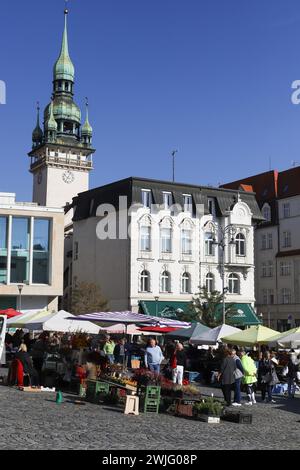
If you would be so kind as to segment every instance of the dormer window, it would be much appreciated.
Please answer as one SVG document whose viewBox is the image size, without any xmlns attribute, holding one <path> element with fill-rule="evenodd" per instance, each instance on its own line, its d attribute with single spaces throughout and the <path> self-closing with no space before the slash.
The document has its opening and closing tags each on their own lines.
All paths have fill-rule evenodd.
<svg viewBox="0 0 300 470">
<path fill-rule="evenodd" d="M 172 193 L 170 192 L 163 192 L 163 202 L 164 210 L 169 210 L 172 204 Z"/>
<path fill-rule="evenodd" d="M 215 215 L 215 202 L 213 198 L 209 198 L 208 201 L 208 210 L 211 215 Z"/>
<path fill-rule="evenodd" d="M 269 205 L 270 204 L 266 204 L 263 206 L 262 213 L 265 220 L 265 222 L 270 222 L 271 220 L 271 209 Z"/>
<path fill-rule="evenodd" d="M 145 208 L 151 208 L 152 199 L 151 194 L 151 190 L 142 189 L 142 203 Z"/>
<path fill-rule="evenodd" d="M 183 198 L 184 212 L 189 212 L 191 215 L 192 211 L 192 196 L 188 194 L 183 194 Z"/>
</svg>

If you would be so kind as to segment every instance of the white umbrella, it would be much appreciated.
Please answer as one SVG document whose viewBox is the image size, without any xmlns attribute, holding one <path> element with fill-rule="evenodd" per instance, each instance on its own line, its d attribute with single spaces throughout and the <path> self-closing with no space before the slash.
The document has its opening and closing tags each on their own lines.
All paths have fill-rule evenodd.
<svg viewBox="0 0 300 470">
<path fill-rule="evenodd" d="M 218 342 L 224 337 L 241 331 L 240 329 L 233 327 L 229 325 L 224 324 L 203 333 L 199 335 L 192 335 L 190 342 L 191 344 L 200 345 L 214 345 Z"/>
<path fill-rule="evenodd" d="M 290 334 L 279 340 L 276 342 L 280 345 L 287 348 L 298 348 L 296 347 L 300 346 L 300 332 L 297 332 Z"/>
<path fill-rule="evenodd" d="M 25 328 L 30 330 L 43 331 L 47 331 L 69 333 L 74 333 L 79 332 L 91 334 L 99 334 L 99 327 L 94 324 L 90 322 L 84 322 L 76 320 L 76 316 L 73 315 L 63 310 L 59 311 L 59 312 L 40 319 L 30 321 L 26 323 Z"/>
</svg>

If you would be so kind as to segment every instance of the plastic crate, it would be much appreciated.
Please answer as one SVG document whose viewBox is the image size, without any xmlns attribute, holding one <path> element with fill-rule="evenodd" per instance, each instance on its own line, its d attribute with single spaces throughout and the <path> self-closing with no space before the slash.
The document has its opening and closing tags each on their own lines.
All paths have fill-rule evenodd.
<svg viewBox="0 0 300 470">
<path fill-rule="evenodd" d="M 157 386 L 147 386 L 146 389 L 146 399 L 151 398 L 156 399 L 160 399 L 161 387 Z"/>
<path fill-rule="evenodd" d="M 95 391 L 96 394 L 103 394 L 101 393 L 108 394 L 109 392 L 109 384 L 104 382 L 96 382 Z"/>
<path fill-rule="evenodd" d="M 157 413 L 159 412 L 160 400 L 161 399 L 155 399 L 145 398 L 144 405 L 144 412 L 146 413 L 150 412 Z"/>
<path fill-rule="evenodd" d="M 232 412 L 231 413 L 227 413 L 221 418 L 226 421 L 238 423 L 243 424 L 252 424 L 252 414 L 241 412 L 235 412 L 237 413 Z"/>
<path fill-rule="evenodd" d="M 159 405 L 145 405 L 144 409 L 144 413 L 158 413 L 159 411 Z"/>
</svg>

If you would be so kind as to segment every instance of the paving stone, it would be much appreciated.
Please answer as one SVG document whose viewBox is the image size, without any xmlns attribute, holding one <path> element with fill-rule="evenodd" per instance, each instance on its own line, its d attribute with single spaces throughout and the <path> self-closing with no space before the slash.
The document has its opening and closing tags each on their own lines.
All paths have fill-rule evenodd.
<svg viewBox="0 0 300 470">
<path fill-rule="evenodd" d="M 81 408 L 68 401 L 70 396 L 65 394 L 65 403 L 56 404 L 53 394 L 42 393 L 30 395 L 12 388 L 0 386 L 0 449 L 65 449 L 134 450 L 138 449 L 153 450 L 251 449 L 300 449 L 300 399 L 277 398 L 275 404 L 258 403 L 250 408 L 243 405 L 242 410 L 253 413 L 253 425 L 224 422 L 217 424 L 209 424 L 182 418 L 174 417 L 166 414 L 152 415 L 126 416 L 120 410 L 88 403 Z M 212 391 L 216 397 L 221 396 L 220 389 L 201 387 L 202 394 L 210 395 Z"/>
</svg>

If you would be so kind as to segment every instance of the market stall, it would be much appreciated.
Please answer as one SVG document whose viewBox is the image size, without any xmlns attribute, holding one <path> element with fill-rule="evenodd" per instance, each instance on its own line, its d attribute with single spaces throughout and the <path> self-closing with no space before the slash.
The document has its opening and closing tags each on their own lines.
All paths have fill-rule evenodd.
<svg viewBox="0 0 300 470">
<path fill-rule="evenodd" d="M 237 334 L 242 331 L 237 328 L 233 327 L 229 325 L 224 324 L 217 327 L 199 334 L 195 330 L 190 339 L 190 343 L 196 345 L 215 345 L 222 340 L 225 336 L 237 333 Z"/>
<path fill-rule="evenodd" d="M 238 332 L 234 334 L 223 336 L 222 340 L 224 342 L 236 345 L 243 346 L 266 345 L 271 338 L 279 333 L 276 331 L 261 325 L 253 326 L 248 329 Z"/>
<path fill-rule="evenodd" d="M 76 333 L 78 332 L 92 334 L 98 334 L 100 328 L 96 325 L 90 322 L 85 322 L 77 321 L 77 317 L 63 310 L 58 312 L 44 317 L 38 318 L 34 318 L 29 320 L 24 323 L 24 327 L 29 330 L 34 331 L 46 331 L 51 332 L 72 333 Z"/>
</svg>

